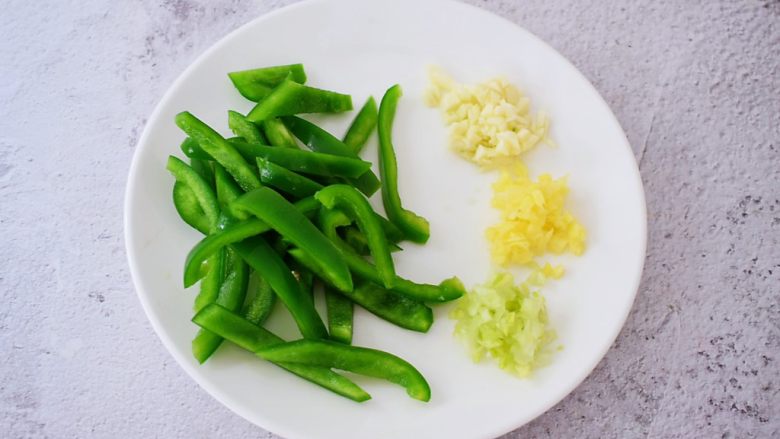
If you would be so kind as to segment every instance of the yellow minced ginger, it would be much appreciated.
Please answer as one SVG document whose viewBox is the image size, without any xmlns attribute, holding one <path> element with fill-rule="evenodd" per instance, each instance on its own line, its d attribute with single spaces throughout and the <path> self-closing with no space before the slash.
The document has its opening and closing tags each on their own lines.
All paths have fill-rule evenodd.
<svg viewBox="0 0 780 439">
<path fill-rule="evenodd" d="M 550 345 L 556 338 L 555 332 L 549 327 L 545 298 L 531 288 L 543 285 L 548 278 L 559 278 L 563 273 L 562 267 L 553 267 L 547 264 L 543 267 L 534 264 L 534 271 L 525 282 L 516 285 L 513 276 L 508 273 L 499 273 L 484 284 L 476 286 L 457 302 L 450 315 L 455 321 L 455 336 L 465 342 L 475 362 L 479 362 L 488 357 L 496 361 L 501 368 L 520 377 L 526 377 L 536 368 L 546 365 L 550 360 L 552 350 Z"/>
<path fill-rule="evenodd" d="M 549 174 L 542 174 L 535 182 L 529 177 L 527 168 L 522 165 L 517 165 L 509 170 L 503 170 L 498 180 L 493 185 L 492 205 L 500 211 L 500 222 L 488 228 L 486 234 L 494 262 L 503 266 L 511 264 L 527 264 L 532 262 L 535 257 L 546 252 L 559 253 L 570 252 L 576 255 L 582 254 L 585 248 L 586 230 L 564 206 L 568 190 L 566 178 L 553 179 Z"/>
<path fill-rule="evenodd" d="M 511 84 L 504 78 L 497 78 L 471 86 L 458 83 L 440 69 L 432 66 L 429 70 L 430 83 L 426 92 L 425 99 L 427 105 L 440 108 L 446 124 L 450 126 L 450 147 L 461 156 L 483 167 L 489 167 L 519 156 L 542 142 L 553 144 L 548 138 L 548 117 L 542 112 L 531 114 L 529 99 L 516 87 Z"/>
</svg>

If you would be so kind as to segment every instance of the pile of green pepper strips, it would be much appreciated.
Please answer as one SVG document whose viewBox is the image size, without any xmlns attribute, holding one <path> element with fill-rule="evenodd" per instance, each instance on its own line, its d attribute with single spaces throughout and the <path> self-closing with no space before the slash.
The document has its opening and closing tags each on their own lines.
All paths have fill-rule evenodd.
<svg viewBox="0 0 780 439">
<path fill-rule="evenodd" d="M 176 210 L 185 222 L 206 235 L 189 253 L 184 268 L 184 286 L 189 287 L 200 281 L 193 322 L 202 327 L 191 345 L 195 358 L 202 363 L 212 355 L 225 339 L 303 378 L 359 403 L 371 398 L 364 390 L 334 369 L 385 379 L 403 386 L 411 397 L 424 401 L 430 398 L 430 387 L 424 378 L 411 364 L 391 354 L 373 349 L 351 346 L 354 303 L 383 319 L 406 329 L 425 333 L 433 323 L 433 312 L 426 304 L 454 300 L 466 292 L 455 276 L 437 285 L 419 284 L 396 275 L 392 255 L 402 240 L 425 244 L 430 233 L 427 220 L 402 207 L 397 185 L 397 164 L 391 138 L 392 125 L 401 90 L 397 84 L 386 91 L 378 111 L 374 99 L 368 99 L 341 140 L 297 115 L 303 113 L 337 113 L 352 110 L 351 96 L 306 86 L 306 77 L 302 64 L 293 64 L 229 73 L 231 80 L 242 95 L 257 104 L 246 116 L 229 110 L 227 124 L 236 137 L 226 139 L 187 111 L 176 115 L 176 123 L 188 136 L 180 147 L 190 161 L 190 165 L 171 155 L 167 167 L 176 179 L 172 194 Z M 287 342 L 262 327 L 278 298 L 291 314 L 304 339 Z M 371 170 L 371 164 L 358 156 L 376 126 L 380 139 L 379 163 L 381 182 Z M 316 282 L 323 284 L 327 311 L 327 328 L 315 309 L 313 297 Z M 375 212 L 366 199 L 380 189 L 387 219 Z M 253 272 L 257 282 L 248 282 Z"/>
</svg>

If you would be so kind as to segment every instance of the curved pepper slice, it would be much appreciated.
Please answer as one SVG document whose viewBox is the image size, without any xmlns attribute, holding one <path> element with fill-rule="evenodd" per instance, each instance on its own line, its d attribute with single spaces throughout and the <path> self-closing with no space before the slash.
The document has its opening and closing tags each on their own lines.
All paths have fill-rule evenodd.
<svg viewBox="0 0 780 439">
<path fill-rule="evenodd" d="M 289 131 L 283 122 L 277 118 L 271 118 L 260 123 L 261 126 L 266 137 L 271 145 L 279 147 L 298 148 L 298 144 L 294 136 Z"/>
<path fill-rule="evenodd" d="M 311 297 L 304 292 L 288 267 L 281 258 L 262 237 L 257 236 L 231 246 L 251 267 L 269 283 L 281 301 L 288 309 L 292 315 L 300 331 L 305 338 L 327 338 L 327 331 L 315 308 Z"/>
<path fill-rule="evenodd" d="M 357 154 L 337 138 L 318 126 L 304 119 L 294 116 L 289 116 L 282 119 L 289 130 L 308 147 L 314 151 L 323 153 L 356 158 Z M 372 195 L 380 188 L 381 183 L 375 174 L 370 170 L 356 179 L 348 179 L 347 181 L 368 196 Z"/>
<path fill-rule="evenodd" d="M 277 86 L 288 77 L 292 80 L 301 84 L 305 83 L 307 78 L 302 64 L 291 64 L 231 72 L 227 74 L 240 94 L 249 100 L 257 102 L 266 97 Z"/>
<path fill-rule="evenodd" d="M 356 154 L 360 153 L 377 124 L 377 108 L 376 103 L 373 97 L 369 97 L 353 121 L 343 139 L 343 143 L 353 150 Z"/>
<path fill-rule="evenodd" d="M 222 165 L 235 179 L 238 184 L 247 192 L 261 186 L 260 181 L 251 167 L 229 142 L 213 129 L 190 113 L 185 111 L 176 115 L 176 124 L 190 137 L 195 141 L 200 148 L 211 156 L 214 160 Z"/>
<path fill-rule="evenodd" d="M 345 185 L 330 185 L 315 194 L 315 198 L 323 204 L 327 209 L 340 209 L 357 222 L 358 226 L 367 239 L 367 243 L 383 285 L 388 288 L 392 288 L 396 277 L 394 265 L 386 237 L 381 225 L 374 211 L 365 197 L 353 187 Z"/>
<path fill-rule="evenodd" d="M 262 325 L 270 315 L 276 302 L 276 296 L 268 282 L 258 274 L 256 274 L 256 285 L 254 289 L 254 294 L 248 297 L 241 315 L 253 324 Z"/>
<path fill-rule="evenodd" d="M 353 319 L 354 309 L 352 301 L 342 295 L 334 289 L 326 285 L 325 288 L 325 298 L 330 339 L 336 341 L 346 344 L 351 344 L 353 332 Z"/>
<path fill-rule="evenodd" d="M 339 369 L 348 371 L 363 375 L 384 379 L 404 387 L 408 395 L 415 399 L 426 402 L 430 400 L 430 387 L 421 373 L 408 362 L 394 355 L 374 349 L 350 346 L 330 341 L 299 340 L 270 346 L 257 351 L 257 355 L 270 361 L 301 364 Z"/>
<path fill-rule="evenodd" d="M 208 236 L 210 226 L 209 222 L 194 192 L 187 184 L 178 181 L 174 184 L 173 191 L 173 198 L 174 206 L 183 221 L 195 229 Z"/>
<path fill-rule="evenodd" d="M 367 172 L 371 168 L 371 163 L 355 158 L 334 155 L 289 148 L 272 147 L 256 143 L 249 143 L 236 141 L 230 143 L 245 157 L 261 157 L 284 167 L 292 171 L 328 177 L 334 176 L 357 177 Z"/>
<path fill-rule="evenodd" d="M 280 337 L 261 327 L 255 325 L 238 315 L 225 309 L 218 305 L 213 304 L 207 306 L 197 313 L 191 320 L 196 324 L 251 352 L 255 352 L 264 348 L 284 342 Z M 312 366 L 290 363 L 273 362 L 274 364 L 311 382 L 357 402 L 362 402 L 370 399 L 370 395 L 349 379 L 325 367 Z"/>
<path fill-rule="evenodd" d="M 341 211 L 321 211 L 320 220 L 320 225 L 324 233 L 342 253 L 342 257 L 354 275 L 361 278 L 378 284 L 382 284 L 382 279 L 378 272 L 376 267 L 352 250 L 338 235 L 336 228 L 342 226 L 350 224 L 349 218 Z M 465 294 L 465 288 L 457 276 L 445 280 L 438 285 L 419 284 L 398 276 L 393 283 L 393 291 L 418 301 L 427 302 L 444 302 L 456 299 Z"/>
<path fill-rule="evenodd" d="M 301 212 L 293 205 L 272 189 L 264 187 L 243 195 L 232 204 L 232 208 L 249 212 L 264 221 L 285 238 L 314 257 L 325 278 L 340 289 L 351 290 L 353 286 L 350 271 L 341 256 L 341 252 Z"/>
<path fill-rule="evenodd" d="M 206 237 L 195 245 L 187 255 L 184 272 L 184 284 L 185 288 L 194 284 L 204 276 L 200 268 L 205 260 L 218 250 L 226 246 L 266 232 L 272 229 L 270 225 L 259 219 L 252 218 L 246 220 L 225 225 L 223 229 Z M 294 207 L 304 214 L 309 214 L 316 211 L 321 207 L 320 203 L 313 198 L 308 198 L 295 202 Z"/>
<path fill-rule="evenodd" d="M 169 156 L 167 165 L 167 169 L 173 174 L 176 180 L 189 187 L 199 204 L 207 219 L 209 226 L 209 231 L 215 231 L 219 215 L 219 209 L 217 200 L 214 191 L 206 181 L 196 172 L 189 166 L 181 160 L 173 156 Z"/>
<path fill-rule="evenodd" d="M 260 122 L 274 117 L 306 113 L 337 113 L 352 110 L 352 96 L 302 85 L 289 78 L 283 81 L 275 88 L 251 110 L 246 118 L 253 122 Z"/>
<path fill-rule="evenodd" d="M 379 165 L 382 182 L 382 200 L 389 219 L 402 230 L 407 238 L 418 243 L 425 243 L 430 236 L 429 224 L 427 220 L 411 211 L 403 208 L 398 191 L 397 162 L 392 141 L 392 128 L 398 101 L 402 93 L 400 86 L 396 84 L 387 90 L 381 101 L 378 117 L 379 151 Z"/>
</svg>

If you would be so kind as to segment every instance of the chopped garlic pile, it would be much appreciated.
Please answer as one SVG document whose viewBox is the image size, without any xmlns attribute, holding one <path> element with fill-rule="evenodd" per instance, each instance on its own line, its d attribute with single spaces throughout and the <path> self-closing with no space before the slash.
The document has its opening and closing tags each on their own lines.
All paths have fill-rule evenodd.
<svg viewBox="0 0 780 439">
<path fill-rule="evenodd" d="M 450 126 L 450 147 L 463 157 L 482 166 L 493 166 L 509 158 L 514 158 L 531 149 L 541 142 L 553 144 L 547 137 L 549 122 L 547 116 L 540 112 L 532 116 L 530 110 L 530 102 L 519 89 L 509 83 L 503 78 L 497 78 L 472 86 L 457 83 L 439 68 L 431 67 L 429 71 L 430 84 L 425 97 L 427 105 L 440 108 L 446 123 Z"/>
<path fill-rule="evenodd" d="M 508 273 L 500 273 L 484 284 L 476 287 L 458 301 L 450 316 L 456 320 L 455 335 L 466 342 L 475 362 L 481 361 L 486 357 L 493 358 L 501 368 L 520 377 L 528 376 L 534 369 L 546 365 L 550 360 L 551 352 L 550 345 L 556 336 L 554 331 L 549 328 L 545 299 L 536 291 L 532 291 L 532 287 L 541 285 L 549 278 L 558 278 L 564 273 L 561 267 L 553 268 L 548 264 L 543 267 L 536 267 L 532 275 L 523 283 L 515 285 L 513 276 Z"/>
<path fill-rule="evenodd" d="M 548 174 L 541 174 L 536 182 L 531 180 L 525 167 L 518 164 L 513 172 L 503 171 L 498 181 L 494 183 L 492 205 L 500 211 L 501 221 L 487 229 L 486 233 L 494 261 L 503 266 L 510 264 L 527 264 L 532 262 L 535 256 L 548 252 L 557 253 L 570 252 L 576 255 L 582 254 L 585 248 L 585 229 L 564 206 L 568 190 L 566 178 L 554 179 Z"/>
</svg>

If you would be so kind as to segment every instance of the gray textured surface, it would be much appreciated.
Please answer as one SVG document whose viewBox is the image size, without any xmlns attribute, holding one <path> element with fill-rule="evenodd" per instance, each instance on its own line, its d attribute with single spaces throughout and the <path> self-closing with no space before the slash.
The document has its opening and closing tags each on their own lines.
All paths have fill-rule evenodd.
<svg viewBox="0 0 780 439">
<path fill-rule="evenodd" d="M 649 243 L 645 274 L 634 309 L 615 346 L 588 379 L 558 406 L 509 437 L 780 437 L 780 43 L 780 4 L 777 0 L 711 1 L 487 1 L 473 2 L 521 24 L 553 45 L 583 71 L 605 97 L 622 123 L 640 163 L 649 210 Z M 0 318 L 0 437 L 273 437 L 223 408 L 184 374 L 157 340 L 136 299 L 126 265 L 122 239 L 122 201 L 126 175 L 135 144 L 146 118 L 167 87 L 194 58 L 229 31 L 263 13 L 287 3 L 189 0 L 122 2 L 91 0 L 77 3 L 3 1 L 0 22 Z"/>
</svg>

